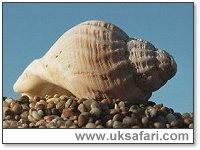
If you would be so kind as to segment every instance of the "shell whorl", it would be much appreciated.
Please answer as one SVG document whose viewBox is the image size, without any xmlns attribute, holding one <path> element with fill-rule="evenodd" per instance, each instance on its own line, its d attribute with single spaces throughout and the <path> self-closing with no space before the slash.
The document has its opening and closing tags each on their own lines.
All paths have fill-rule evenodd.
<svg viewBox="0 0 200 150">
<path fill-rule="evenodd" d="M 57 88 L 56 92 L 59 93 L 58 91 L 67 92 L 81 98 L 95 98 L 97 95 L 105 98 L 109 97 L 132 101 L 134 103 L 139 103 L 148 100 L 152 92 L 158 89 L 176 74 L 176 63 L 170 55 L 164 51 L 156 49 L 152 44 L 146 41 L 134 38 L 130 38 L 127 34 L 118 27 L 110 23 L 99 21 L 87 21 L 72 28 L 63 34 L 43 57 L 37 60 L 33 64 L 39 64 L 40 67 L 34 69 L 34 74 L 31 70 L 33 65 L 30 64 L 15 84 L 13 89 L 17 92 L 24 93 L 30 95 L 38 95 L 42 96 L 48 94 L 53 94 L 53 89 Z M 31 87 L 31 76 L 37 76 L 37 82 L 44 90 L 38 92 L 35 85 Z M 23 89 L 19 87 L 23 84 L 20 78 L 26 79 L 26 84 L 29 83 L 27 90 L 25 84 Z"/>
</svg>

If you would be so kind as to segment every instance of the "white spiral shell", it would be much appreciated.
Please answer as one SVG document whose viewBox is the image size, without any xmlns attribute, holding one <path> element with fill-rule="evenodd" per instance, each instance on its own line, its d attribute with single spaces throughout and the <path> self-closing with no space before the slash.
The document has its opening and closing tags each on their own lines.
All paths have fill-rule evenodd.
<svg viewBox="0 0 200 150">
<path fill-rule="evenodd" d="M 31 97 L 36 95 L 40 96 L 57 94 L 69 94 L 74 95 L 80 98 L 95 98 L 97 95 L 103 98 L 119 98 L 123 100 L 128 100 L 134 103 L 141 103 L 149 99 L 153 91 L 157 90 L 167 82 L 171 78 L 176 74 L 176 64 L 172 56 L 163 50 L 157 49 L 150 43 L 141 39 L 131 38 L 118 27 L 112 24 L 101 21 L 86 21 L 72 28 L 63 34 L 42 58 L 33 61 L 25 70 L 15 83 L 14 90 L 17 92 L 28 95 Z"/>
</svg>

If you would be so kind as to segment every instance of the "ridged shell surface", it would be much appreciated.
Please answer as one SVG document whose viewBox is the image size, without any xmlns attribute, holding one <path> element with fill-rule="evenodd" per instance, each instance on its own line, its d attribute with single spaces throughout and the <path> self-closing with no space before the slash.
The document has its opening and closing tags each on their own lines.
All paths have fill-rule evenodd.
<svg viewBox="0 0 200 150">
<path fill-rule="evenodd" d="M 118 98 L 124 100 L 128 100 L 134 103 L 141 103 L 149 99 L 153 91 L 157 90 L 167 82 L 171 78 L 176 74 L 176 64 L 173 58 L 166 52 L 156 48 L 150 43 L 144 40 L 134 38 L 130 38 L 127 34 L 118 27 L 110 23 L 99 21 L 86 21 L 72 28 L 63 34 L 42 58 L 34 60 L 25 70 L 15 83 L 14 90 L 17 92 L 28 95 L 31 97 L 36 95 L 40 96 L 56 94 L 67 94 L 76 96 L 80 98 L 93 98 L 97 97 L 108 98 Z"/>
</svg>

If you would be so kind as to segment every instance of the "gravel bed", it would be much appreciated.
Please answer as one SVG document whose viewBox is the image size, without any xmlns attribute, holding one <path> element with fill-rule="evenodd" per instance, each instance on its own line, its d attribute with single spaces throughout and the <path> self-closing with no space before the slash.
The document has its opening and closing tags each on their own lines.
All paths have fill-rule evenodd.
<svg viewBox="0 0 200 150">
<path fill-rule="evenodd" d="M 73 97 L 69 97 L 65 95 L 57 95 L 51 96 L 40 97 L 36 96 L 32 99 L 24 95 L 15 100 L 11 98 L 7 97 L 3 97 L 3 128 L 193 128 L 193 113 L 183 113 L 183 114 L 176 112 L 171 108 L 166 107 L 162 104 L 156 104 L 155 102 L 149 101 L 147 103 L 138 105 L 116 99 L 111 100 L 105 99 L 80 99 Z"/>
</svg>

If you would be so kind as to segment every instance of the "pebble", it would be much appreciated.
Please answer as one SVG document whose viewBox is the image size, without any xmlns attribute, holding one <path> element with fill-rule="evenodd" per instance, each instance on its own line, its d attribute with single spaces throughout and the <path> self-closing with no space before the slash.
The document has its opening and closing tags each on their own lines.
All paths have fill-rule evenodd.
<svg viewBox="0 0 200 150">
<path fill-rule="evenodd" d="M 73 102 L 73 100 L 72 99 L 68 99 L 65 103 L 65 108 L 69 108 L 70 106 Z"/>
<path fill-rule="evenodd" d="M 33 101 L 35 102 L 39 102 L 41 98 L 38 96 L 34 96 Z"/>
<path fill-rule="evenodd" d="M 11 121 L 10 124 L 10 128 L 17 128 L 17 121 Z"/>
<path fill-rule="evenodd" d="M 170 124 L 171 127 L 181 127 L 183 123 L 183 121 L 179 120 L 173 120 Z"/>
<path fill-rule="evenodd" d="M 9 107 L 3 107 L 3 114 L 6 115 L 10 115 L 12 113 Z"/>
<path fill-rule="evenodd" d="M 112 128 L 113 126 L 113 120 L 108 120 L 106 123 L 106 127 L 108 128 Z"/>
<path fill-rule="evenodd" d="M 96 128 L 96 125 L 93 123 L 87 123 L 85 127 L 86 128 Z"/>
<path fill-rule="evenodd" d="M 47 109 L 51 109 L 56 107 L 56 104 L 55 106 L 54 101 L 53 103 L 52 101 L 47 104 Z"/>
<path fill-rule="evenodd" d="M 190 113 L 184 113 L 182 116 L 182 118 L 186 119 L 184 118 L 190 118 L 191 117 Z"/>
<path fill-rule="evenodd" d="M 165 118 L 166 118 L 167 122 L 170 124 L 172 121 L 176 119 L 176 118 L 172 113 L 168 113 L 170 114 L 167 114 Z"/>
<path fill-rule="evenodd" d="M 57 104 L 57 102 L 61 99 L 57 97 L 57 98 L 54 97 L 49 99 L 48 98 L 47 103 L 52 102 L 55 104 Z"/>
<path fill-rule="evenodd" d="M 3 102 L 3 107 L 9 107 L 10 104 L 8 102 L 4 101 Z"/>
<path fill-rule="evenodd" d="M 66 120 L 65 122 L 65 126 L 68 127 L 69 127 L 74 123 L 70 120 Z"/>
<path fill-rule="evenodd" d="M 136 118 L 134 118 L 126 116 L 123 120 L 123 125 L 126 127 L 130 127 L 137 124 L 138 122 Z"/>
<path fill-rule="evenodd" d="M 88 100 L 83 101 L 83 103 L 85 107 L 87 110 L 88 111 L 92 110 L 91 109 L 91 105 L 93 101 L 94 103 L 94 100 L 90 99 L 86 99 Z"/>
<path fill-rule="evenodd" d="M 29 104 L 21 104 L 22 110 L 24 111 L 28 111 L 30 109 L 28 105 Z"/>
<path fill-rule="evenodd" d="M 12 105 L 10 110 L 15 114 L 19 115 L 21 112 L 22 108 L 20 104 L 18 103 L 14 103 L 13 106 Z"/>
<path fill-rule="evenodd" d="M 166 124 L 167 122 L 167 121 L 164 116 L 160 115 L 156 117 L 156 121 L 162 123 Z"/>
<path fill-rule="evenodd" d="M 73 114 L 75 113 L 71 110 L 73 109 L 68 108 L 67 109 L 63 109 L 61 116 L 64 120 L 65 120 L 71 116 L 75 115 Z"/>
<path fill-rule="evenodd" d="M 78 126 L 81 127 L 85 126 L 88 122 L 89 118 L 88 116 L 84 115 L 80 114 L 82 115 L 79 115 L 78 120 Z"/>
<path fill-rule="evenodd" d="M 188 125 L 193 121 L 189 118 L 185 118 L 184 121 L 185 124 Z"/>
<path fill-rule="evenodd" d="M 15 101 L 14 99 L 8 97 L 8 98 L 5 99 L 5 103 L 6 102 L 9 104 Z"/>
<path fill-rule="evenodd" d="M 58 98 L 60 98 L 60 100 L 64 101 L 68 101 L 67 100 L 69 97 L 65 95 L 62 95 Z"/>
<path fill-rule="evenodd" d="M 40 120 L 41 118 L 37 111 L 33 111 L 31 115 L 32 115 L 35 120 Z"/>
<path fill-rule="evenodd" d="M 52 107 L 51 112 L 52 115 L 56 115 L 60 116 L 61 114 L 59 110 L 55 108 L 53 108 Z"/>
<path fill-rule="evenodd" d="M 119 107 L 125 107 L 125 105 L 124 101 L 120 101 L 118 104 Z"/>
<path fill-rule="evenodd" d="M 23 97 L 22 95 L 19 99 L 19 102 L 22 104 L 28 104 L 29 102 L 29 97 L 25 95 Z"/>
<path fill-rule="evenodd" d="M 194 127 L 193 123 L 190 123 L 189 126 L 189 128 L 194 128 Z"/>
<path fill-rule="evenodd" d="M 112 127 L 115 128 L 123 128 L 123 126 L 122 122 L 118 121 L 114 121 Z"/>
<path fill-rule="evenodd" d="M 35 103 L 30 103 L 29 106 L 30 108 L 34 108 L 35 107 Z"/>
<path fill-rule="evenodd" d="M 137 105 L 133 105 L 129 108 L 129 112 L 137 113 L 139 108 Z"/>
<path fill-rule="evenodd" d="M 117 115 L 114 115 L 112 120 L 115 121 L 122 121 L 123 117 L 123 116 L 119 114 L 115 114 Z"/>
<path fill-rule="evenodd" d="M 164 128 L 165 126 L 165 124 L 160 122 L 154 122 L 154 127 L 157 128 Z"/>
<path fill-rule="evenodd" d="M 41 120 L 40 120 L 37 122 L 36 122 L 35 126 L 39 126 L 37 127 L 41 126 L 45 126 L 46 124 L 45 120 L 43 119 Z"/>
<path fill-rule="evenodd" d="M 105 128 L 101 125 L 97 125 L 96 128 Z"/>
<path fill-rule="evenodd" d="M 157 113 L 157 109 L 153 108 L 149 110 L 150 115 L 152 118 L 156 117 Z"/>
<path fill-rule="evenodd" d="M 40 117 L 43 117 L 44 115 L 44 113 L 40 108 L 37 112 Z"/>
<path fill-rule="evenodd" d="M 149 121 L 148 117 L 143 117 L 142 120 L 142 124 L 146 125 L 146 123 L 147 125 Z"/>
<path fill-rule="evenodd" d="M 84 104 L 79 104 L 78 108 L 77 109 L 82 113 L 87 111 Z"/>
<path fill-rule="evenodd" d="M 100 108 L 98 102 L 94 101 L 92 102 L 90 107 L 92 108 L 90 109 L 96 108 Z"/>
<path fill-rule="evenodd" d="M 2 102 L 3 108 L 3 127 L 6 128 L 193 128 L 193 113 L 185 113 L 183 114 L 176 112 L 171 108 L 166 107 L 162 104 L 157 104 L 151 101 L 146 102 L 143 104 L 132 104 L 127 101 L 122 101 L 119 99 L 100 99 L 96 100 L 92 99 L 81 99 L 69 96 L 56 94 L 54 95 L 46 95 L 43 97 L 35 96 L 32 100 L 27 96 L 22 96 L 16 100 L 9 98 L 4 97 Z"/>
<path fill-rule="evenodd" d="M 9 128 L 10 126 L 9 122 L 6 120 L 4 121 L 3 122 L 3 128 Z"/>
<path fill-rule="evenodd" d="M 61 110 L 65 108 L 65 101 L 61 101 L 57 103 L 56 108 L 56 109 Z"/>
<path fill-rule="evenodd" d="M 96 119 L 98 119 L 99 118 L 101 114 L 101 110 L 98 108 L 95 107 L 90 110 L 90 114 Z"/>
</svg>

